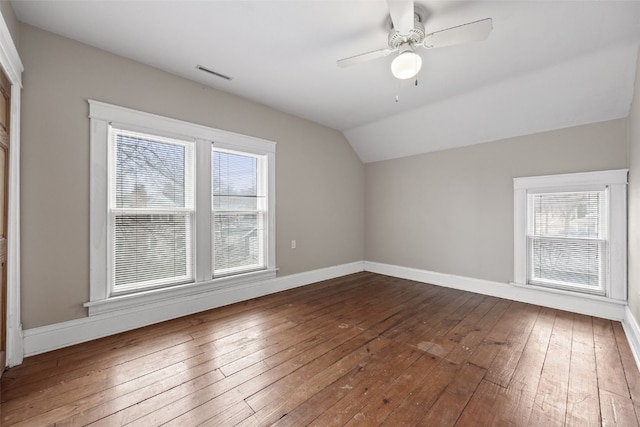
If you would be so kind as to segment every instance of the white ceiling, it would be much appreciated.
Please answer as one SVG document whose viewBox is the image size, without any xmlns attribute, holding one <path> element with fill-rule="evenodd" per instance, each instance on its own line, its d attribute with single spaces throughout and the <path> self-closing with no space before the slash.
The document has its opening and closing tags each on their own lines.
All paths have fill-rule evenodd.
<svg viewBox="0 0 640 427">
<path fill-rule="evenodd" d="M 492 17 L 494 30 L 486 41 L 447 48 L 419 51 L 424 61 L 417 86 L 401 84 L 390 73 L 391 56 L 344 69 L 335 66 L 338 59 L 386 47 L 388 10 L 385 0 L 250 0 L 168 1 L 40 1 L 11 0 L 18 20 L 237 95 L 342 131 L 364 163 L 628 116 L 630 109 L 640 37 L 640 1 L 438 1 L 416 0 L 431 13 L 425 25 L 427 33 L 488 17 Z M 197 63 L 234 78 L 229 82 L 195 69 Z"/>
</svg>

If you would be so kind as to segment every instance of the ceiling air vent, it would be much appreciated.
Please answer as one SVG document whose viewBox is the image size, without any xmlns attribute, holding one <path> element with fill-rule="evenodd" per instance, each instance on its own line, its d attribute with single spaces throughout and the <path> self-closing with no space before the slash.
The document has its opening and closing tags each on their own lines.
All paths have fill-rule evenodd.
<svg viewBox="0 0 640 427">
<path fill-rule="evenodd" d="M 197 69 L 208 73 L 227 80 L 232 80 L 232 78 L 228 76 L 214 71 L 200 65 L 197 65 L 196 67 Z"/>
</svg>

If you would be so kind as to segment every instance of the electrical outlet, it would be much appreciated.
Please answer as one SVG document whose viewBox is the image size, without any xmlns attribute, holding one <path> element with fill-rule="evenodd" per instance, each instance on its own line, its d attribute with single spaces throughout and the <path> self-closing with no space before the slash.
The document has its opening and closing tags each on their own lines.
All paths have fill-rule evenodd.
<svg viewBox="0 0 640 427">
<path fill-rule="evenodd" d="M 294 249 L 296 248 L 296 240 L 292 240 L 291 243 L 291 248 Z"/>
</svg>

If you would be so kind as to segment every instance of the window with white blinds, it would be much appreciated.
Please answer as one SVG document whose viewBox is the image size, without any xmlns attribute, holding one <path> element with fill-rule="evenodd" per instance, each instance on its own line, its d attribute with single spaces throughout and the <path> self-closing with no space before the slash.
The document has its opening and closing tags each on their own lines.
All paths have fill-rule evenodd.
<svg viewBox="0 0 640 427">
<path fill-rule="evenodd" d="M 542 193 L 529 193 L 528 238 L 528 283 L 565 288 L 575 287 L 595 293 L 603 293 L 607 255 L 606 250 L 606 218 L 608 194 L 606 189 L 591 191 Z"/>
<path fill-rule="evenodd" d="M 623 301 L 627 299 L 626 272 L 626 192 L 628 169 L 514 178 L 514 284 L 532 287 L 542 290 L 552 287 L 554 292 L 565 291 L 588 294 L 593 298 L 603 297 Z"/>
<path fill-rule="evenodd" d="M 276 276 L 275 243 L 275 146 L 274 142 L 125 108 L 96 101 L 89 101 L 91 122 L 90 301 L 85 303 L 90 315 L 184 297 L 190 298 L 198 294 L 271 279 Z"/>
<path fill-rule="evenodd" d="M 257 270 L 266 268 L 265 261 L 265 237 L 266 197 L 263 175 L 265 157 L 219 149 L 212 147 L 212 254 L 213 276 L 218 277 L 236 273 Z"/>
<path fill-rule="evenodd" d="M 194 177 L 194 142 L 181 141 L 160 136 L 112 128 L 110 142 L 111 161 L 110 186 L 111 262 L 113 293 L 188 282 L 193 280 L 193 269 Z"/>
</svg>

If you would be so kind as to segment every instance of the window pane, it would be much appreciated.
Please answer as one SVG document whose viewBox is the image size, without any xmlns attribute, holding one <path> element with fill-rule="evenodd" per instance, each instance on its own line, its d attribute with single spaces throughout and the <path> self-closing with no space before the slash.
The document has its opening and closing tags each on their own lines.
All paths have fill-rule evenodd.
<svg viewBox="0 0 640 427">
<path fill-rule="evenodd" d="M 602 234 L 601 221 L 604 191 L 595 191 L 591 192 L 551 193 L 533 194 L 533 211 L 532 234 L 538 236 L 584 238 L 600 238 Z"/>
<path fill-rule="evenodd" d="M 258 161 L 256 157 L 226 152 L 212 151 L 212 166 L 213 210 L 240 211 L 256 211 L 259 207 L 258 172 Z"/>
<path fill-rule="evenodd" d="M 265 267 L 264 244 L 265 238 L 264 225 L 266 200 L 261 191 L 262 185 L 260 171 L 260 158 L 240 153 L 212 149 L 212 207 L 213 217 L 212 232 L 213 236 L 212 249 L 213 272 L 215 276 L 260 269 Z"/>
<path fill-rule="evenodd" d="M 530 195 L 529 240 L 529 282 L 553 286 L 588 288 L 601 291 L 603 287 L 602 281 L 604 264 L 603 259 L 605 241 L 604 222 L 604 212 L 606 208 L 606 191 L 596 191 L 545 193 Z"/>
<path fill-rule="evenodd" d="M 601 285 L 601 273 L 604 242 L 597 240 L 580 240 L 560 239 L 530 238 L 530 281 L 570 286 L 584 286 L 599 289 Z"/>
<path fill-rule="evenodd" d="M 191 223 L 189 214 L 179 214 L 175 215 L 128 215 L 116 216 L 114 232 L 115 290 L 126 285 L 157 285 L 188 280 L 192 278 L 191 252 Z"/>
<path fill-rule="evenodd" d="M 111 150 L 112 156 L 111 196 L 110 200 L 114 224 L 112 232 L 112 291 L 128 291 L 140 288 L 183 283 L 193 279 L 192 262 L 193 249 L 192 230 L 194 198 L 193 157 L 194 147 L 192 143 L 159 136 L 112 128 Z"/>
<path fill-rule="evenodd" d="M 191 163 L 192 153 L 192 146 L 181 143 L 173 143 L 169 139 L 114 129 L 115 167 L 114 187 L 115 208 L 143 208 L 162 209 L 183 208 L 192 207 L 192 192 L 189 184 L 188 167 Z"/>
<path fill-rule="evenodd" d="M 263 255 L 264 228 L 263 213 L 215 213 L 213 223 L 213 249 L 214 273 L 224 273 L 230 270 L 246 270 L 262 268 L 264 264 Z"/>
</svg>

